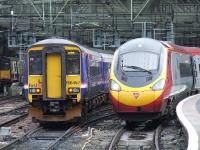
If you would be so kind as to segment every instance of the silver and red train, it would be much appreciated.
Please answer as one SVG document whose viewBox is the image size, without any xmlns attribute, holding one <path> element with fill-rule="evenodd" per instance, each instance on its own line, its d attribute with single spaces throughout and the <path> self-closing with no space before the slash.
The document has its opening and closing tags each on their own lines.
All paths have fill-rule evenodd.
<svg viewBox="0 0 200 150">
<path fill-rule="evenodd" d="M 173 111 L 177 103 L 184 98 L 194 93 L 198 93 L 200 89 L 200 48 L 179 46 L 168 42 L 157 41 L 157 40 L 146 38 L 137 38 L 129 41 L 119 47 L 115 52 L 111 68 L 110 81 L 110 90 L 109 95 L 115 110 L 120 116 L 128 122 L 150 120 L 159 118 L 163 115 Z"/>
</svg>

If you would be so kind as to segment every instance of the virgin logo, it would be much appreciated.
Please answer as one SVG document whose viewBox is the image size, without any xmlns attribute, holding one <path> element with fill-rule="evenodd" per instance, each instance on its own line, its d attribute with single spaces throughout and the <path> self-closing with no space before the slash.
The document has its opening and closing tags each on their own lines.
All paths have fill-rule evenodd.
<svg viewBox="0 0 200 150">
<path fill-rule="evenodd" d="M 136 100 L 139 96 L 139 93 L 133 93 L 133 95 L 135 98 Z"/>
</svg>

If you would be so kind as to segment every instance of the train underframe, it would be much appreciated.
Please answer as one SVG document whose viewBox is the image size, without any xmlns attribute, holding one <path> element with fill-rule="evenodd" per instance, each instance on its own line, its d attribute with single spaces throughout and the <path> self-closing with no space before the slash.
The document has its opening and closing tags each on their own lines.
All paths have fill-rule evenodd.
<svg viewBox="0 0 200 150">
<path fill-rule="evenodd" d="M 87 115 L 87 113 L 101 105 L 102 105 L 102 103 L 106 102 L 107 98 L 107 94 L 104 94 L 97 96 L 92 99 L 85 99 L 83 102 L 79 103 L 70 99 L 64 100 L 55 100 L 43 101 L 42 98 L 35 100 L 33 100 L 29 107 L 29 113 L 31 116 L 34 122 L 76 122 L 80 120 L 80 118 Z"/>
<path fill-rule="evenodd" d="M 74 104 L 69 101 L 63 100 L 51 100 L 47 101 L 39 100 L 33 100 L 29 108 L 29 113 L 33 119 L 34 123 L 35 121 L 52 122 L 58 121 L 57 122 L 63 121 L 65 122 L 71 120 L 75 120 L 81 116 L 82 109 L 80 103 L 78 103 Z"/>
<path fill-rule="evenodd" d="M 128 112 L 124 112 L 122 113 L 118 113 L 118 114 L 120 117 L 121 118 L 124 120 L 131 122 L 142 122 L 148 120 L 154 120 L 159 118 L 163 115 L 162 114 L 161 112 L 133 112 L 135 113 Z"/>
</svg>

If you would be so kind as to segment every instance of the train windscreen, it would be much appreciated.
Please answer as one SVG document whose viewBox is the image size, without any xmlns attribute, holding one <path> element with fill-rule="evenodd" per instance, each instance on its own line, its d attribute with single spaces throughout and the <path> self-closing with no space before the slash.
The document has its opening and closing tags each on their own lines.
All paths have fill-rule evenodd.
<svg viewBox="0 0 200 150">
<path fill-rule="evenodd" d="M 69 75 L 80 74 L 80 53 L 77 51 L 68 51 L 66 54 L 66 74 Z"/>
<path fill-rule="evenodd" d="M 29 75 L 42 75 L 42 52 L 40 51 L 30 51 L 29 54 Z"/>
<path fill-rule="evenodd" d="M 9 70 L 10 68 L 10 60 L 9 59 L 1 58 L 0 65 L 0 70 Z"/>
<path fill-rule="evenodd" d="M 158 77 L 160 72 L 162 71 L 163 65 L 163 61 L 160 62 L 161 58 L 163 58 L 163 54 L 161 53 L 155 53 L 151 51 L 131 51 L 133 52 L 123 53 L 118 57 L 118 61 L 115 67 L 116 67 L 116 71 L 115 74 L 118 80 L 120 80 L 122 83 L 131 87 L 139 87 L 144 86 L 154 81 Z"/>
<path fill-rule="evenodd" d="M 159 55 L 151 52 L 132 52 L 130 53 L 126 53 L 122 55 L 121 56 L 121 67 L 123 71 L 128 72 L 148 72 L 148 71 L 150 72 L 158 70 L 159 60 Z"/>
</svg>

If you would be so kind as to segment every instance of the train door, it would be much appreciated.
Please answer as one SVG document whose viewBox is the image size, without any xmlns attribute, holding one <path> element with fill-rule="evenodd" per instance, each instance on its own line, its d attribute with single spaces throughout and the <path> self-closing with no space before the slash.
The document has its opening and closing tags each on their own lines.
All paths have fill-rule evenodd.
<svg viewBox="0 0 200 150">
<path fill-rule="evenodd" d="M 193 65 L 194 79 L 194 88 L 196 89 L 200 89 L 200 56 L 193 56 Z"/>
<path fill-rule="evenodd" d="M 51 53 L 47 54 L 46 62 L 47 66 L 46 65 L 47 73 L 47 85 L 46 83 L 47 87 L 47 97 L 50 98 L 60 98 L 62 97 L 61 88 L 62 90 L 61 79 L 61 55 L 57 53 Z"/>
<path fill-rule="evenodd" d="M 55 46 L 46 47 L 46 48 L 47 49 L 43 50 L 42 57 L 43 61 L 42 62 L 44 67 L 41 68 L 43 68 L 42 73 L 43 71 L 43 100 L 65 100 L 66 96 L 65 87 L 66 89 L 65 71 L 65 53 L 62 48 Z"/>
</svg>

